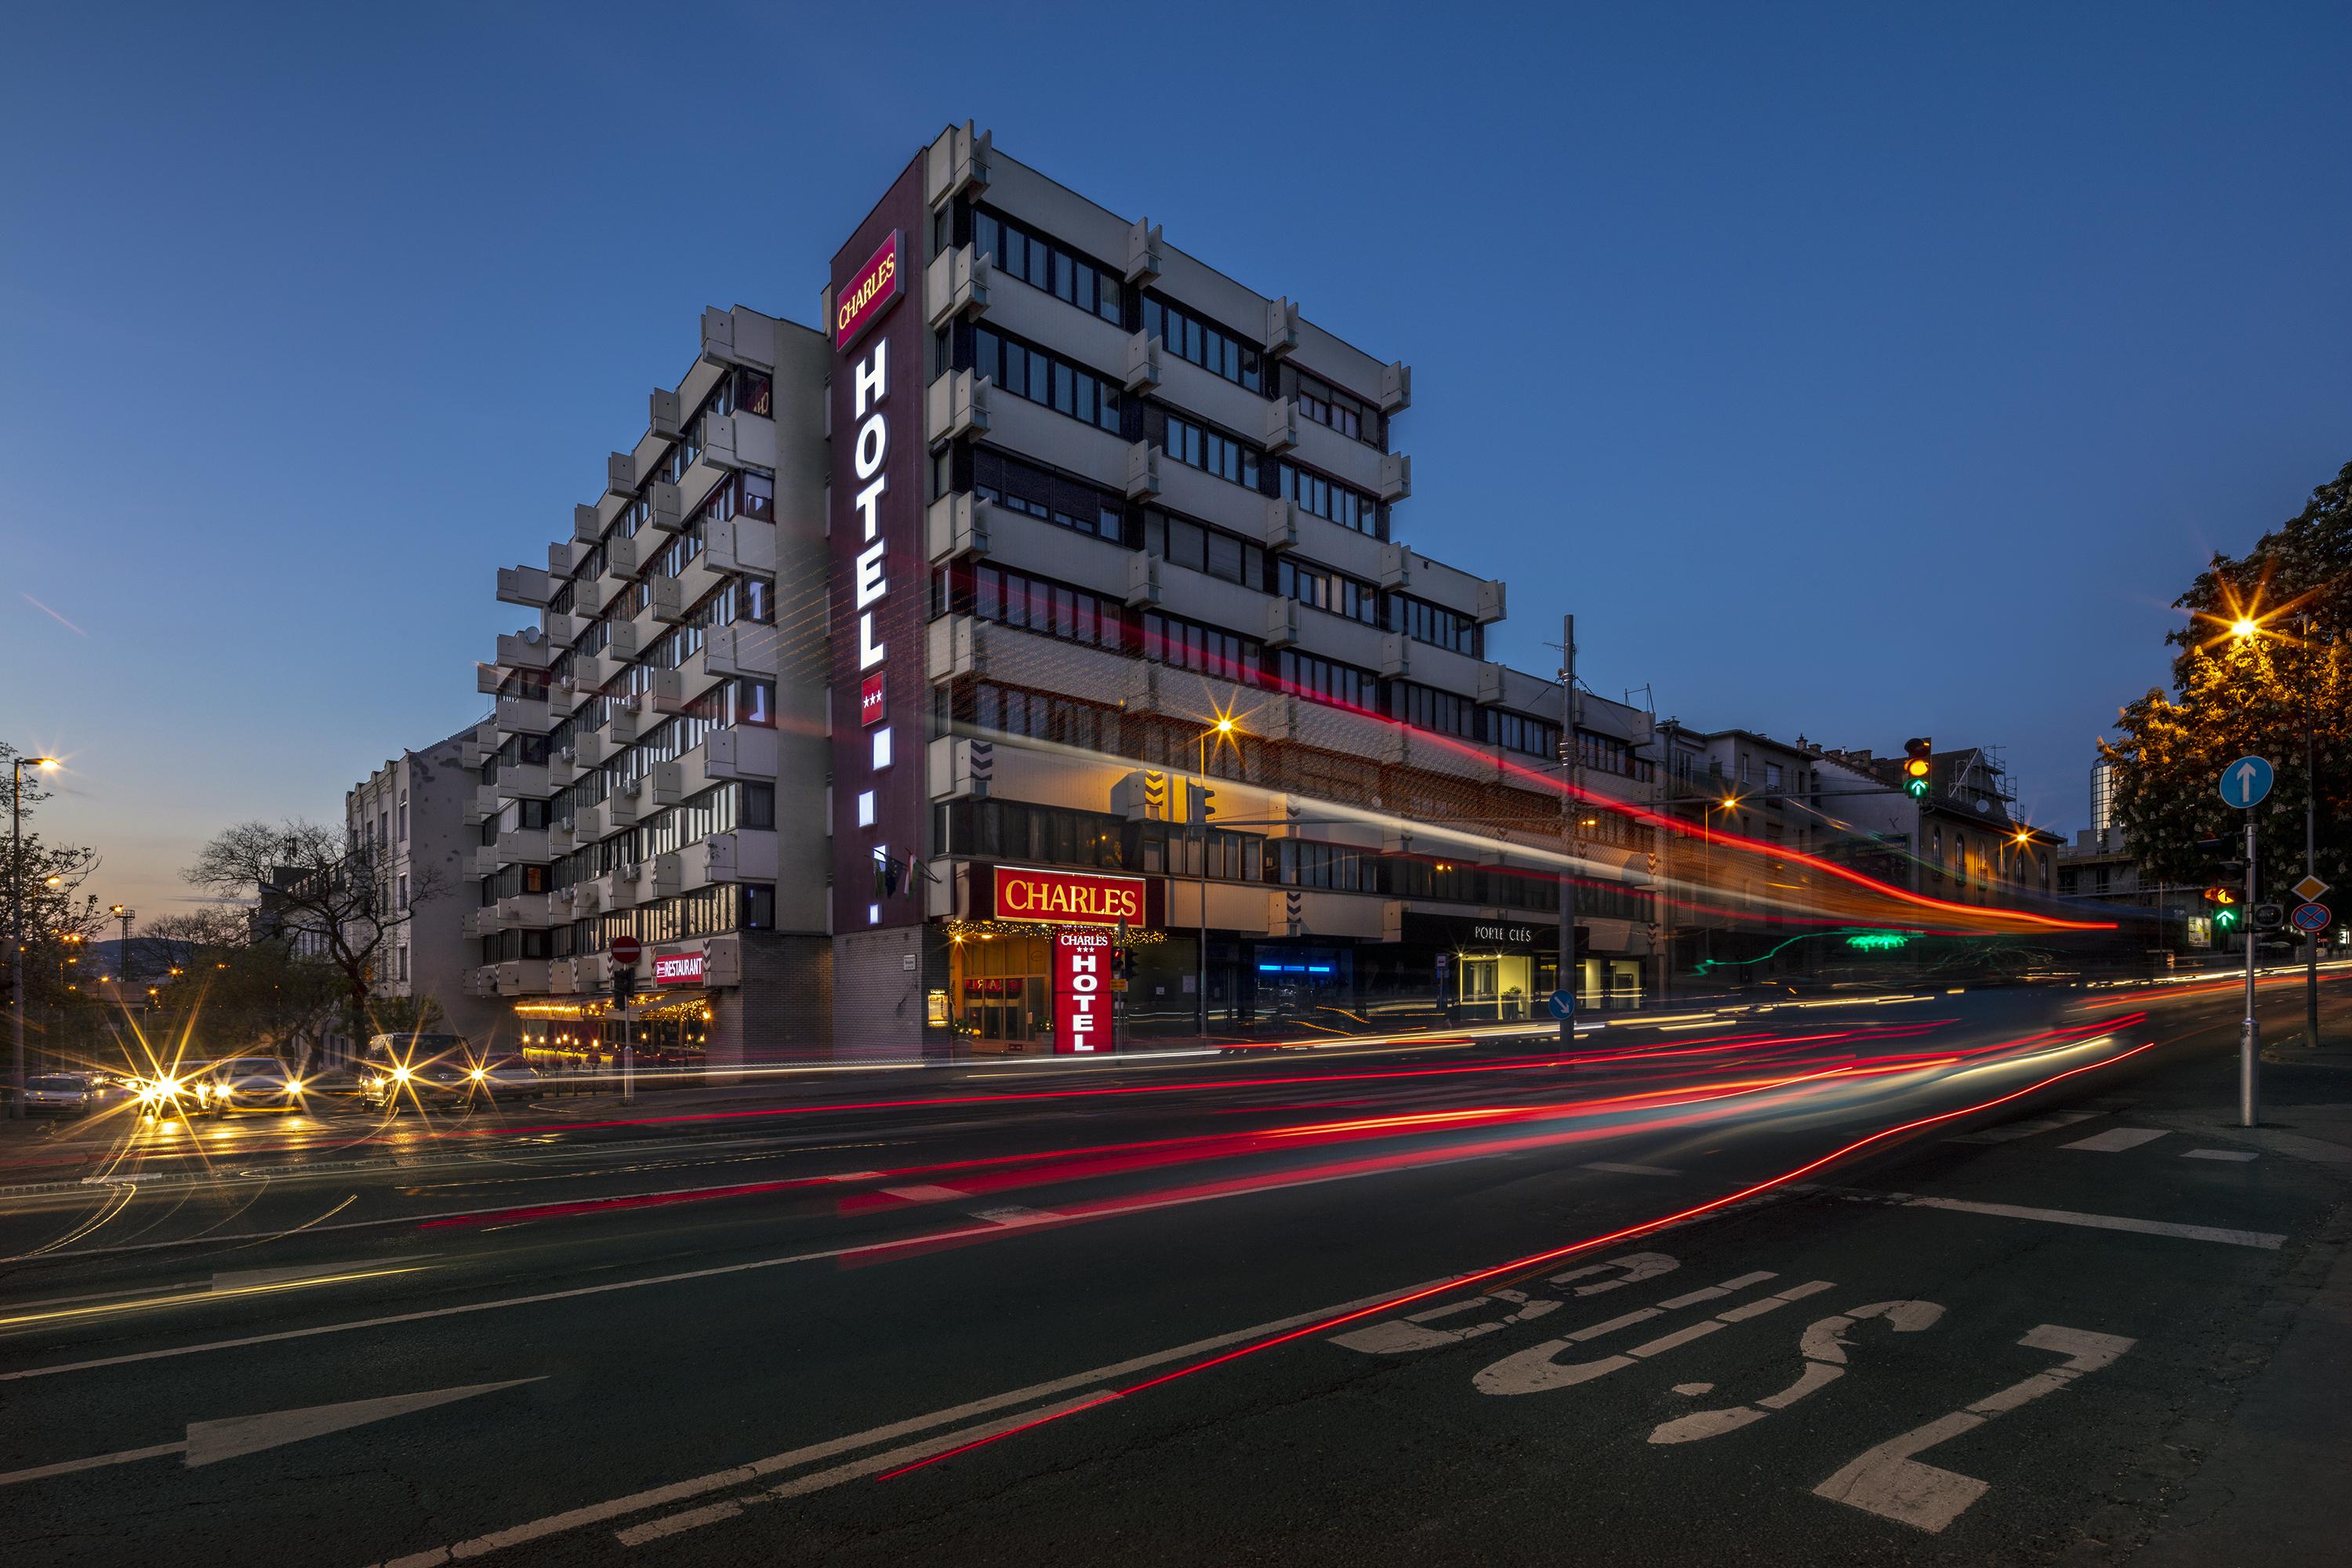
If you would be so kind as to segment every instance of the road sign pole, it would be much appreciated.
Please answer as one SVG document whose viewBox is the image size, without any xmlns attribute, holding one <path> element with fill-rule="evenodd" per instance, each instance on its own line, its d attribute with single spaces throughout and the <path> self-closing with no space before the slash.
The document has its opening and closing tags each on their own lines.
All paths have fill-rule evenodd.
<svg viewBox="0 0 2352 1568">
<path fill-rule="evenodd" d="M 2252 916 L 2257 892 L 2256 823 L 2249 809 L 2245 830 L 2247 920 L 2241 923 L 2246 944 L 2244 1013 L 2241 1047 L 2241 1125 L 2249 1129 L 2257 1125 L 2258 1103 L 2258 1026 L 2255 1003 L 2257 930 Z"/>
</svg>

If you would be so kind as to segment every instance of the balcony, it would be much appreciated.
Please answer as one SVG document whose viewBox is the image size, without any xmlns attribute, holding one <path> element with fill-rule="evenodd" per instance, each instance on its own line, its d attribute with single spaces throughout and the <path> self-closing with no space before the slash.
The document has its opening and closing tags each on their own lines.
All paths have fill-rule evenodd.
<svg viewBox="0 0 2352 1568">
<path fill-rule="evenodd" d="M 1267 601 L 1263 641 L 1269 648 L 1279 648 L 1295 645 L 1299 637 L 1299 605 L 1297 600 L 1285 596 L 1276 596 Z"/>
<path fill-rule="evenodd" d="M 500 899 L 496 907 L 500 923 L 509 929 L 543 929 L 552 923 L 549 895 L 543 892 L 509 895 Z"/>
<path fill-rule="evenodd" d="M 1139 440 L 1129 446 L 1124 493 L 1129 500 L 1148 500 L 1160 494 L 1162 486 L 1160 451 L 1147 441 Z"/>
<path fill-rule="evenodd" d="M 478 879 L 494 876 L 498 868 L 498 858 L 494 846 L 475 843 L 469 847 L 468 876 Z"/>
<path fill-rule="evenodd" d="M 664 762 L 653 764 L 647 771 L 646 781 L 652 805 L 656 808 L 680 805 L 688 794 L 687 770 L 680 762 Z M 699 783 L 699 773 L 697 769 L 696 783 Z"/>
<path fill-rule="evenodd" d="M 609 640 L 604 655 L 619 664 L 630 663 L 643 658 L 656 633 L 650 633 L 645 622 L 637 620 L 611 622 Z"/>
<path fill-rule="evenodd" d="M 549 858 L 546 829 L 512 829 L 499 832 L 493 848 L 499 862 L 512 864 L 544 864 Z"/>
<path fill-rule="evenodd" d="M 969 370 L 940 375 L 930 382 L 926 394 L 926 434 L 931 443 L 987 431 L 990 427 L 990 399 L 993 390 L 993 382 L 977 377 Z"/>
<path fill-rule="evenodd" d="M 1405 454 L 1391 453 L 1381 456 L 1378 471 L 1377 491 L 1380 500 L 1388 503 L 1394 503 L 1409 497 L 1412 493 L 1411 458 Z"/>
<path fill-rule="evenodd" d="M 1126 391 L 1135 394 L 1148 392 L 1160 384 L 1162 374 L 1160 342 L 1156 337 L 1139 330 L 1129 337 L 1122 379 Z"/>
<path fill-rule="evenodd" d="M 479 769 L 496 749 L 495 740 L 486 741 L 474 735 L 459 742 L 458 758 L 460 768 L 470 773 Z"/>
<path fill-rule="evenodd" d="M 494 722 L 501 732 L 512 734 L 545 735 L 552 730 L 556 721 L 548 700 L 542 698 L 502 697 L 498 700 Z"/>
<path fill-rule="evenodd" d="M 497 664 L 510 668 L 546 669 L 551 663 L 558 649 L 539 627 L 528 627 L 518 633 L 499 635 L 497 640 Z"/>
<path fill-rule="evenodd" d="M 775 524 L 745 517 L 706 524 L 704 552 L 696 559 L 716 572 L 773 574 L 777 569 Z"/>
<path fill-rule="evenodd" d="M 775 881 L 779 875 L 779 838 L 774 831 L 738 829 L 710 835 L 705 841 L 707 876 L 709 882 Z"/>
<path fill-rule="evenodd" d="M 475 663 L 478 694 L 491 695 L 499 691 L 505 685 L 505 672 L 494 662 L 478 662 Z"/>
<path fill-rule="evenodd" d="M 614 700 L 613 710 L 604 730 L 609 742 L 618 744 L 635 742 L 640 739 L 647 726 L 640 695 L 633 695 Z"/>
<path fill-rule="evenodd" d="M 675 440 L 680 437 L 688 409 L 678 392 L 657 387 L 651 390 L 649 400 L 649 429 L 654 436 L 664 440 Z"/>
<path fill-rule="evenodd" d="M 704 444 L 697 468 L 706 464 L 718 470 L 733 471 L 750 468 L 772 470 L 777 465 L 776 427 L 772 420 L 754 415 L 739 414 L 729 416 L 711 414 L 703 420 Z M 690 470 L 682 491 L 699 499 L 719 477 L 715 472 L 700 484 Z"/>
<path fill-rule="evenodd" d="M 774 370 L 777 359 L 773 325 L 747 310 L 738 311 L 713 307 L 705 309 L 701 320 L 701 359 L 717 365 L 742 364 L 763 370 Z"/>
<path fill-rule="evenodd" d="M 656 577 L 648 582 L 647 616 L 651 620 L 665 626 L 683 623 L 689 607 L 680 580 L 673 577 Z"/>
<path fill-rule="evenodd" d="M 655 711 L 663 714 L 682 714 L 709 691 L 717 678 L 709 665 L 707 648 L 688 657 L 675 669 L 655 671 L 650 696 Z"/>
<path fill-rule="evenodd" d="M 642 790 L 642 781 L 617 788 L 601 805 L 603 828 L 607 833 L 635 826 L 643 816 L 639 796 L 629 792 Z"/>
<path fill-rule="evenodd" d="M 1297 305 L 1286 297 L 1267 303 L 1265 321 L 1264 352 L 1271 358 L 1285 358 L 1298 347 L 1299 312 Z"/>
<path fill-rule="evenodd" d="M 682 531 L 686 521 L 687 493 L 680 485 L 664 481 L 647 487 L 648 526 L 664 532 L 674 533 Z"/>
<path fill-rule="evenodd" d="M 574 766 L 583 771 L 594 768 L 608 761 L 614 749 L 603 731 L 575 731 L 569 744 Z"/>
<path fill-rule="evenodd" d="M 570 853 L 575 847 L 575 819 L 552 824 L 546 829 L 548 852 L 551 861 Z"/>
<path fill-rule="evenodd" d="M 993 268 L 991 258 L 977 253 L 974 246 L 967 245 L 936 255 L 926 268 L 924 291 L 927 322 L 935 331 L 954 321 L 977 320 L 988 310 Z"/>
<path fill-rule="evenodd" d="M 525 565 L 497 569 L 497 596 L 500 602 L 544 609 L 553 595 L 555 584 L 549 572 Z"/>
<path fill-rule="evenodd" d="M 589 879 L 551 895 L 551 910 L 571 918 L 583 917 L 597 912 L 602 887 L 602 879 Z"/>
<path fill-rule="evenodd" d="M 751 622 L 739 622 L 709 629 L 702 656 L 707 668 L 714 676 L 773 679 L 778 675 L 779 629 Z"/>
<path fill-rule="evenodd" d="M 708 778 L 771 782 L 777 778 L 779 749 L 776 731 L 760 727 L 733 727 L 711 731 L 704 741 L 704 771 Z"/>
<path fill-rule="evenodd" d="M 605 545 L 605 566 L 597 579 L 595 591 L 598 604 L 605 603 L 619 594 L 642 573 L 645 563 L 645 554 L 640 539 L 615 537 Z"/>
<path fill-rule="evenodd" d="M 656 856 L 648 867 L 646 892 L 649 898 L 673 897 L 683 889 L 683 857 L 676 851 Z"/>
<path fill-rule="evenodd" d="M 492 789 L 497 795 L 511 798 L 544 798 L 552 793 L 549 767 L 546 763 L 529 764 L 516 763 L 501 765 L 495 784 L 484 787 Z"/>
<path fill-rule="evenodd" d="M 577 504 L 573 510 L 573 542 L 582 545 L 593 545 L 603 537 L 604 528 L 598 506 L 592 504 Z"/>
<path fill-rule="evenodd" d="M 624 499 L 634 498 L 638 483 L 635 456 L 632 452 L 613 451 L 608 456 L 606 493 Z"/>
<path fill-rule="evenodd" d="M 938 564 L 986 553 L 989 548 L 989 521 L 992 505 L 965 491 L 951 492 L 930 503 L 926 513 L 926 548 L 928 560 Z"/>
<path fill-rule="evenodd" d="M 550 960 L 507 960 L 496 965 L 496 990 L 499 996 L 510 996 L 543 994 L 549 989 Z"/>
<path fill-rule="evenodd" d="M 572 613 L 548 612 L 542 618 L 542 626 L 546 637 L 559 651 L 570 646 L 584 629 L 585 622 L 583 618 Z"/>
<path fill-rule="evenodd" d="M 466 826 L 475 827 L 497 815 L 499 808 L 497 786 L 489 784 L 479 784 L 468 793 L 461 807 L 461 820 Z"/>
</svg>

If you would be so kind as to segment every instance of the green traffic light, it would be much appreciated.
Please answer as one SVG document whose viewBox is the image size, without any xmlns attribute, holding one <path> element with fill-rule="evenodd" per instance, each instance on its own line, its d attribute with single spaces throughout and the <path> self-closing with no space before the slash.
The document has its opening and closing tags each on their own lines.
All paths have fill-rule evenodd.
<svg viewBox="0 0 2352 1568">
<path fill-rule="evenodd" d="M 1905 792 L 1913 799 L 1924 799 L 1929 795 L 1929 785 L 1925 779 L 1914 779 L 1905 783 Z"/>
<path fill-rule="evenodd" d="M 2240 910 L 2233 907 L 2216 910 L 2212 919 L 2216 929 L 2225 931 L 2236 928 L 2240 919 Z"/>
</svg>

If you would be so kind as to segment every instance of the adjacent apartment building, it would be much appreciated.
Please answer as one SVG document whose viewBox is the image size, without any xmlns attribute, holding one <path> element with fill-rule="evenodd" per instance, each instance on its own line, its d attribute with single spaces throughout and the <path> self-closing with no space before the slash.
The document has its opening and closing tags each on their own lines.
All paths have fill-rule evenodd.
<svg viewBox="0 0 2352 1568">
<path fill-rule="evenodd" d="M 448 1029 L 486 1047 L 512 1043 L 517 1033 L 510 1015 L 473 990 L 466 927 L 474 893 L 473 847 L 465 815 L 478 789 L 462 754 L 474 734 L 470 728 L 419 750 L 404 751 L 346 793 L 345 814 L 348 842 L 369 848 L 368 859 L 379 871 L 378 906 L 393 913 L 372 984 L 376 995 L 406 999 L 431 997 L 440 1005 Z"/>
</svg>

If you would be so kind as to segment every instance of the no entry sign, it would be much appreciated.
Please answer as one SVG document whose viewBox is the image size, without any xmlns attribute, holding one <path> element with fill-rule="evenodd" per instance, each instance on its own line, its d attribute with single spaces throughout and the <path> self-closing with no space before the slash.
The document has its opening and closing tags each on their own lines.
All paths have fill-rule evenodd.
<svg viewBox="0 0 2352 1568">
<path fill-rule="evenodd" d="M 623 934 L 613 939 L 609 950 L 611 959 L 614 967 L 635 968 L 642 956 L 642 943 L 635 935 Z"/>
</svg>

